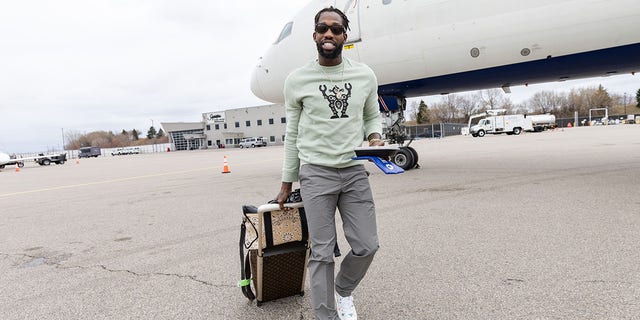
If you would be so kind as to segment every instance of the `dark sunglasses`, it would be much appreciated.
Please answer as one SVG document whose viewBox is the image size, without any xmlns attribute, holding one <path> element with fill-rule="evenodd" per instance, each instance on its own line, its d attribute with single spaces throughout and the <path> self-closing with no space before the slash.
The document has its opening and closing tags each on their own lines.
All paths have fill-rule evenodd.
<svg viewBox="0 0 640 320">
<path fill-rule="evenodd" d="M 345 32 L 344 26 L 343 26 L 339 24 L 334 24 L 330 26 L 327 25 L 323 23 L 316 24 L 315 31 L 316 32 L 322 34 L 326 33 L 329 29 L 331 30 L 332 34 L 336 35 L 340 35 L 344 32 Z"/>
</svg>

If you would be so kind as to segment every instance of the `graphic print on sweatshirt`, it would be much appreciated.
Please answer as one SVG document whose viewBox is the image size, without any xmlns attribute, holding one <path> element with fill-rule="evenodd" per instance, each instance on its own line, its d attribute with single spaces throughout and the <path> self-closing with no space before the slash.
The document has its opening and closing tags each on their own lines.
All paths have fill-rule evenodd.
<svg viewBox="0 0 640 320">
<path fill-rule="evenodd" d="M 350 117 L 346 114 L 348 105 L 348 100 L 351 95 L 352 84 L 348 83 L 344 83 L 344 88 L 339 88 L 336 84 L 328 91 L 326 85 L 320 85 L 319 89 L 322 93 L 324 97 L 328 102 L 333 115 L 329 119 L 344 118 Z M 340 112 L 340 115 L 337 114 Z"/>
</svg>

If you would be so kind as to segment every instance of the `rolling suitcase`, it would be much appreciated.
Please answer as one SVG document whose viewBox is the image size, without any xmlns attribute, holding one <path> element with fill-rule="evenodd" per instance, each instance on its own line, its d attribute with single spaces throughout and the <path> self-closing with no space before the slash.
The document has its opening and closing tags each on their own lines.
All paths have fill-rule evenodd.
<svg viewBox="0 0 640 320">
<path fill-rule="evenodd" d="M 305 213 L 301 199 L 295 195 L 287 200 L 296 199 L 301 201 L 284 204 L 291 209 L 282 211 L 277 203 L 268 203 L 257 208 L 253 206 L 243 206 L 243 221 L 241 226 L 240 247 L 241 279 L 238 284 L 242 289 L 243 294 L 250 300 L 256 300 L 258 306 L 265 302 L 295 295 L 304 295 L 304 288 L 307 265 L 310 251 Z M 248 250 L 245 255 L 244 249 Z"/>
</svg>

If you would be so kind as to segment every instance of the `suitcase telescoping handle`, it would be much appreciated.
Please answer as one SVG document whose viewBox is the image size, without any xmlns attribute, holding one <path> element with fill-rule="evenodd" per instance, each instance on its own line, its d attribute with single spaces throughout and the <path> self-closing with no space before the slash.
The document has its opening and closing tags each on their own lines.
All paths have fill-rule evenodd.
<svg viewBox="0 0 640 320">
<path fill-rule="evenodd" d="M 280 210 L 279 204 L 277 203 L 267 203 L 269 204 L 265 204 L 258 207 L 257 212 L 260 213 L 275 211 Z M 294 203 L 285 203 L 284 206 L 286 208 L 293 208 L 291 209 L 299 208 L 304 206 L 304 202 L 296 202 Z"/>
</svg>

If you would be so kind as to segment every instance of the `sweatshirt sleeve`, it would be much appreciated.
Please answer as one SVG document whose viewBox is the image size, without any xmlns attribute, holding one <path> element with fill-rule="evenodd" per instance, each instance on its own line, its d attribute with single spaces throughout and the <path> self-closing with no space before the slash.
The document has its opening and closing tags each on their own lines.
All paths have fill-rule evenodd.
<svg viewBox="0 0 640 320">
<path fill-rule="evenodd" d="M 286 79 L 284 89 L 286 121 L 287 121 L 284 148 L 284 159 L 282 173 L 282 182 L 294 182 L 298 180 L 299 168 L 300 164 L 299 153 L 297 145 L 298 132 L 298 128 L 302 107 L 301 102 L 295 94 L 296 90 L 293 88 L 294 82 L 291 76 Z"/>
<path fill-rule="evenodd" d="M 382 134 L 382 120 L 379 109 L 378 100 L 378 96 L 377 92 L 378 88 L 377 78 L 371 69 L 368 70 L 371 74 L 371 82 L 369 86 L 370 93 L 366 100 L 363 113 L 364 126 L 365 136 L 365 140 L 371 133 L 377 133 Z"/>
</svg>

